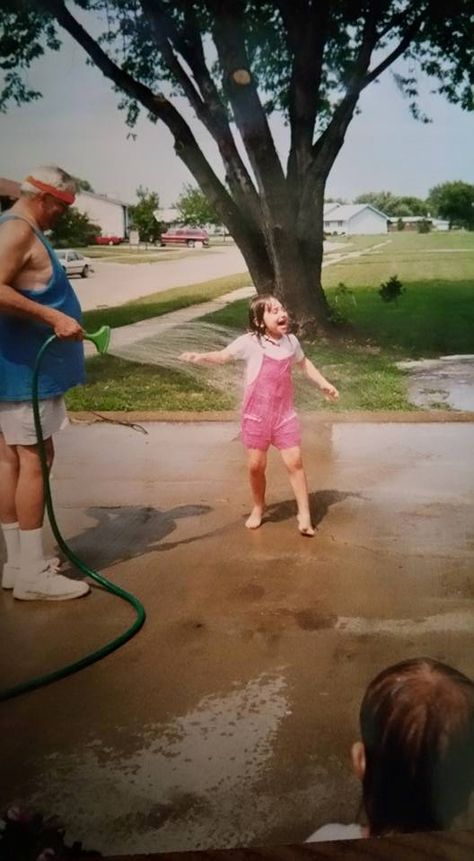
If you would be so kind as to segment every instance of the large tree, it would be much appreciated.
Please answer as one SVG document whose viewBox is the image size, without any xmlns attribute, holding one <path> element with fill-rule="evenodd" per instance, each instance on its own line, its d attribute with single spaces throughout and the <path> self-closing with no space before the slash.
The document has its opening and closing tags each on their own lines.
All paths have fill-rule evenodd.
<svg viewBox="0 0 474 861">
<path fill-rule="evenodd" d="M 164 122 L 174 137 L 176 153 L 188 168 L 241 249 L 258 291 L 274 290 L 290 308 L 303 334 L 327 325 L 327 303 L 320 283 L 323 231 L 323 202 L 325 185 L 363 91 L 399 58 L 406 58 L 406 73 L 397 75 L 397 83 L 410 100 L 412 112 L 420 118 L 414 69 L 429 74 L 442 94 L 465 109 L 473 109 L 472 0 L 451 0 L 448 5 L 435 0 L 290 0 L 74 0 L 2 0 L 4 33 L 0 40 L 0 58 L 7 73 L 3 101 L 23 102 L 39 95 L 25 84 L 22 72 L 47 49 L 57 49 L 61 30 L 66 30 L 121 93 L 131 123 L 143 107 L 152 119 Z M 190 125 L 177 106 L 174 96 L 184 94 L 198 119 L 216 143 L 224 170 L 216 169 L 203 154 Z M 286 166 L 280 161 L 267 118 L 274 111 L 284 113 L 289 127 L 289 150 Z M 247 158 L 243 158 L 236 140 L 241 139 Z"/>
</svg>

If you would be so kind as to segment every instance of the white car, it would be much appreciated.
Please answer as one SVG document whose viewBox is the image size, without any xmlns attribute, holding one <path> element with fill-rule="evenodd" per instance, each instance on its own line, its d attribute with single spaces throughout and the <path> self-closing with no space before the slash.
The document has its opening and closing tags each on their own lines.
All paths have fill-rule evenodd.
<svg viewBox="0 0 474 861">
<path fill-rule="evenodd" d="M 81 276 L 83 278 L 87 278 L 90 273 L 93 272 L 91 259 L 82 255 L 78 252 L 72 249 L 62 249 L 55 252 L 64 270 L 68 276 L 76 274 Z"/>
</svg>

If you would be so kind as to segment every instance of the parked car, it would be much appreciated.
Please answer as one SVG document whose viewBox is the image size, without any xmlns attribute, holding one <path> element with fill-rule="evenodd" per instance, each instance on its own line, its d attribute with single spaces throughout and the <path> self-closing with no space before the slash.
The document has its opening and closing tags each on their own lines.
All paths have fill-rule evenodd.
<svg viewBox="0 0 474 861">
<path fill-rule="evenodd" d="M 123 242 L 125 238 L 114 235 L 109 235 L 105 236 L 96 236 L 96 244 L 102 245 L 106 245 L 110 246 L 117 245 Z"/>
<path fill-rule="evenodd" d="M 87 278 L 91 272 L 93 272 L 91 259 L 72 249 L 62 249 L 56 251 L 57 256 L 64 270 L 68 276 L 75 274 L 79 275 L 83 278 Z"/>
<path fill-rule="evenodd" d="M 201 228 L 183 227 L 169 229 L 161 235 L 160 242 L 162 246 L 169 245 L 195 247 L 209 246 L 209 236 L 206 230 Z"/>
</svg>

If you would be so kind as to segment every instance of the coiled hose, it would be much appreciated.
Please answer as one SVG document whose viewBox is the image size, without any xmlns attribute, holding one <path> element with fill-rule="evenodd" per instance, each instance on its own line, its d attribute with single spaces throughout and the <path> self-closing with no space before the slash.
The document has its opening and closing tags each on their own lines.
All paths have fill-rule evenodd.
<svg viewBox="0 0 474 861">
<path fill-rule="evenodd" d="M 136 612 L 135 621 L 126 631 L 99 649 L 70 664 L 42 675 L 32 678 L 0 692 L 0 702 L 8 700 L 59 680 L 79 671 L 100 660 L 126 643 L 138 632 L 145 622 L 146 614 L 142 603 L 133 595 L 104 577 L 95 570 L 90 568 L 73 552 L 64 539 L 57 524 L 53 505 L 46 454 L 42 432 L 39 409 L 38 388 L 38 378 L 44 353 L 57 338 L 54 334 L 45 341 L 37 355 L 32 380 L 32 406 L 43 480 L 45 501 L 46 508 L 53 533 L 59 547 L 73 565 L 108 591 L 130 604 Z M 103 326 L 98 332 L 84 335 L 87 339 L 93 341 L 100 353 L 106 351 L 110 336 L 110 327 Z"/>
</svg>

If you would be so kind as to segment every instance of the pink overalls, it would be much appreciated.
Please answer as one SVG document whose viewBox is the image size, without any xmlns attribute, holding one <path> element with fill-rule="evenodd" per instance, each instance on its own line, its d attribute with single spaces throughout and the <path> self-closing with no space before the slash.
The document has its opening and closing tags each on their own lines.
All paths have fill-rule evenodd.
<svg viewBox="0 0 474 861">
<path fill-rule="evenodd" d="M 294 409 L 291 364 L 291 358 L 277 360 L 264 355 L 259 372 L 255 380 L 247 387 L 242 407 L 241 438 L 246 448 L 266 451 L 271 443 L 280 450 L 300 445 L 300 434 L 299 421 Z"/>
</svg>

